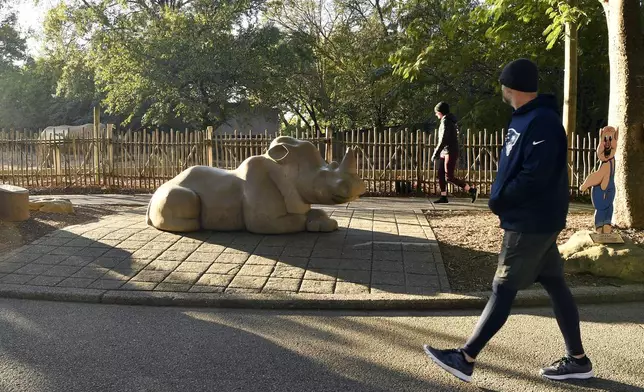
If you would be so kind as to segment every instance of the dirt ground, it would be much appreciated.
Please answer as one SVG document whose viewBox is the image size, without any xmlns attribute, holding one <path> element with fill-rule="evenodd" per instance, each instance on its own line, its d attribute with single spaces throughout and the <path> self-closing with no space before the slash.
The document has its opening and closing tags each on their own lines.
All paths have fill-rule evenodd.
<svg viewBox="0 0 644 392">
<path fill-rule="evenodd" d="M 452 288 L 455 292 L 476 291 L 489 291 L 497 265 L 497 259 L 502 240 L 503 232 L 499 227 L 498 218 L 490 212 L 454 211 L 427 211 L 426 215 L 437 237 Z M 565 243 L 573 233 L 579 230 L 593 230 L 593 213 L 589 213 L 570 213 L 567 220 L 567 226 L 561 233 L 558 239 L 559 244 Z M 590 275 L 569 275 L 565 276 L 570 286 L 604 286 L 609 285 L 620 286 L 628 283 L 618 279 L 597 277 Z M 644 246 L 644 231 L 628 230 L 619 232 L 624 236 Z"/>
<path fill-rule="evenodd" d="M 31 217 L 27 221 L 21 222 L 4 222 L 0 221 L 0 253 L 4 253 L 11 250 L 18 248 L 56 230 L 67 226 L 98 221 L 100 217 L 130 211 L 141 207 L 123 206 L 91 206 L 74 206 L 75 214 L 64 214 L 44 213 L 36 211 L 31 211 Z"/>
</svg>

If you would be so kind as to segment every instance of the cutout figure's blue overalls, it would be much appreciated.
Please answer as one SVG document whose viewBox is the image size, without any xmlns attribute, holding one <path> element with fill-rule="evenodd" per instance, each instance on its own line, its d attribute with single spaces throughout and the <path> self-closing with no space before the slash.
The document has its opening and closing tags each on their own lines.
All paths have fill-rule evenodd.
<svg viewBox="0 0 644 392">
<path fill-rule="evenodd" d="M 609 182 L 605 190 L 601 190 L 601 185 L 593 186 L 591 196 L 592 202 L 595 209 L 595 228 L 603 227 L 605 225 L 611 225 L 613 212 L 613 204 L 615 196 L 614 169 L 614 157 L 608 161 L 610 168 L 610 173 Z"/>
</svg>

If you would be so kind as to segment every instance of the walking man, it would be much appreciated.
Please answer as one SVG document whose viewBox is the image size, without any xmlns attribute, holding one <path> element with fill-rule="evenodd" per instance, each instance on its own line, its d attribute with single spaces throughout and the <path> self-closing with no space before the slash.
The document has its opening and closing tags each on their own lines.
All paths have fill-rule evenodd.
<svg viewBox="0 0 644 392">
<path fill-rule="evenodd" d="M 501 227 L 505 231 L 497 269 L 493 282 L 493 292 L 471 336 L 464 346 L 458 349 L 442 350 L 424 345 L 425 352 L 439 366 L 464 381 L 470 382 L 477 355 L 507 321 L 516 292 L 538 282 L 546 289 L 551 299 L 558 324 L 565 341 L 567 355 L 540 371 L 541 376 L 556 380 L 593 378 L 592 363 L 585 354 L 581 341 L 578 309 L 564 279 L 563 262 L 556 243 L 559 232 L 565 227 L 568 208 L 567 140 L 554 96 L 547 94 L 537 95 L 538 73 L 536 65 L 527 59 L 520 59 L 507 64 L 500 76 L 503 100 L 514 108 L 512 118 L 501 154 L 498 173 L 492 188 L 489 207 L 500 219 Z"/>
<path fill-rule="evenodd" d="M 450 111 L 448 103 L 444 102 L 440 102 L 435 107 L 435 113 L 440 122 L 438 137 L 440 141 L 432 156 L 432 162 L 435 162 L 439 153 L 438 173 L 439 185 L 441 193 L 440 198 L 434 203 L 448 203 L 447 194 L 447 182 L 452 183 L 468 192 L 472 199 L 472 203 L 476 201 L 478 194 L 477 189 L 471 186 L 464 181 L 455 177 L 454 172 L 458 158 L 459 149 L 458 142 L 458 136 L 457 119 Z"/>
</svg>

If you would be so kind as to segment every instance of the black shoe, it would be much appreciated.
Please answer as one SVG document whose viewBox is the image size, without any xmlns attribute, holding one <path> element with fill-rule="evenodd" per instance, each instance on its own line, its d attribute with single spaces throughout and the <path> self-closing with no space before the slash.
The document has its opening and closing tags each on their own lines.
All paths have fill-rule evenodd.
<svg viewBox="0 0 644 392">
<path fill-rule="evenodd" d="M 449 202 L 446 196 L 440 196 L 440 198 L 435 201 L 434 200 L 434 204 L 444 204 L 449 203 Z"/>
<path fill-rule="evenodd" d="M 467 382 L 471 382 L 471 378 L 473 371 L 474 363 L 467 362 L 462 351 L 458 349 L 439 350 L 431 347 L 425 344 L 423 347 L 425 352 L 430 358 L 434 362 L 442 368 L 463 381 Z"/>
<path fill-rule="evenodd" d="M 470 188 L 469 192 L 471 196 L 472 200 L 472 204 L 473 203 L 477 200 L 478 196 L 478 189 L 476 188 Z"/>
<path fill-rule="evenodd" d="M 592 364 L 589 358 L 585 357 L 579 360 L 569 356 L 566 356 L 553 363 L 550 367 L 542 368 L 540 371 L 540 375 L 546 378 L 554 380 L 579 379 L 587 379 L 593 377 L 594 373 L 592 368 Z"/>
</svg>

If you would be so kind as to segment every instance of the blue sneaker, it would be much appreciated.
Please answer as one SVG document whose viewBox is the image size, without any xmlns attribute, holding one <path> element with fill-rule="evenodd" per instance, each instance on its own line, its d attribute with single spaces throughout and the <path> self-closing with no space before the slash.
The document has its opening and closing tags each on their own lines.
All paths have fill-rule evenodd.
<svg viewBox="0 0 644 392">
<path fill-rule="evenodd" d="M 546 378 L 553 380 L 582 379 L 592 378 L 594 375 L 592 364 L 589 358 L 585 357 L 579 360 L 569 356 L 565 356 L 559 360 L 554 362 L 551 366 L 541 369 L 540 375 Z"/>
<path fill-rule="evenodd" d="M 470 382 L 474 367 L 474 363 L 470 363 L 465 359 L 464 355 L 460 349 L 455 349 L 439 350 L 431 347 L 425 344 L 423 347 L 425 352 L 430 358 L 434 362 L 442 368 L 463 381 Z"/>
</svg>

